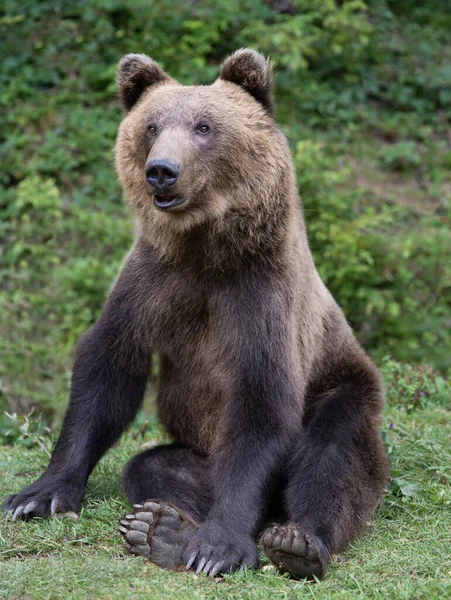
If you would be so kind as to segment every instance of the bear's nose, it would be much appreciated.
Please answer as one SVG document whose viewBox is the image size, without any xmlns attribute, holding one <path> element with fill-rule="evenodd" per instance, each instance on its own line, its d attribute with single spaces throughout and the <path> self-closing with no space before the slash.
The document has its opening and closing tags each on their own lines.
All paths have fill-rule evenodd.
<svg viewBox="0 0 451 600">
<path fill-rule="evenodd" d="M 158 192 L 163 193 L 166 191 L 177 182 L 180 172 L 180 166 L 175 162 L 168 160 L 155 159 L 146 164 L 146 181 Z"/>
</svg>

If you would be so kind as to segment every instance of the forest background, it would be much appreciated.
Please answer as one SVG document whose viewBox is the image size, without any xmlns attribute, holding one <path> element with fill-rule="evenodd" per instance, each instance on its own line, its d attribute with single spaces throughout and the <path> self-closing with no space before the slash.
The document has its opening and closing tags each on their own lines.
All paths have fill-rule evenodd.
<svg viewBox="0 0 451 600">
<path fill-rule="evenodd" d="M 217 75 L 220 62 L 238 47 L 251 46 L 270 56 L 275 66 L 277 117 L 291 144 L 307 223 L 309 239 L 320 274 L 338 300 L 362 344 L 381 365 L 387 357 L 412 365 L 428 365 L 445 375 L 451 374 L 451 42 L 451 7 L 448 1 L 382 0 L 335 2 L 331 0 L 199 0 L 133 1 L 111 0 L 22 1 L 4 0 L 0 22 L 0 227 L 1 253 L 0 280 L 0 401 L 9 413 L 28 413 L 34 406 L 50 424 L 58 422 L 65 404 L 74 346 L 80 335 L 94 322 L 133 239 L 133 229 L 114 170 L 112 149 L 121 115 L 115 88 L 115 68 L 120 57 L 129 52 L 146 52 L 182 83 L 211 83 Z M 8 417 L 1 415 L 0 432 L 8 428 Z"/>
</svg>

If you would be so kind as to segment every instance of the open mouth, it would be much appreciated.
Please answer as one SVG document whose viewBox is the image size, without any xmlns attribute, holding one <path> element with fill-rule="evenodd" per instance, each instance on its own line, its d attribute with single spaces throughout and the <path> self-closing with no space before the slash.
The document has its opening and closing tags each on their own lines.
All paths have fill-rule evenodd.
<svg viewBox="0 0 451 600">
<path fill-rule="evenodd" d="M 185 199 L 182 197 L 177 195 L 163 194 L 154 195 L 154 204 L 158 209 L 163 210 L 167 210 L 179 206 L 185 202 Z"/>
</svg>

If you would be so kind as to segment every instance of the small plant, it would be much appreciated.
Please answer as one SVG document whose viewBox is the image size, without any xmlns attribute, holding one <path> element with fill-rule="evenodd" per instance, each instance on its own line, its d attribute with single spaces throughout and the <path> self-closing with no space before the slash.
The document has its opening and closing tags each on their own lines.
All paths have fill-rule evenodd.
<svg viewBox="0 0 451 600">
<path fill-rule="evenodd" d="M 8 422 L 4 423 L 0 429 L 0 439 L 3 438 L 3 443 L 10 444 L 19 443 L 26 448 L 38 448 L 48 456 L 51 457 L 51 447 L 53 439 L 50 429 L 43 424 L 41 415 L 34 415 L 33 408 L 28 414 L 18 415 L 16 413 L 10 414 L 6 412 L 4 414 L 9 421 L 9 428 L 6 429 Z M 1 432 L 4 428 L 4 433 Z"/>
</svg>

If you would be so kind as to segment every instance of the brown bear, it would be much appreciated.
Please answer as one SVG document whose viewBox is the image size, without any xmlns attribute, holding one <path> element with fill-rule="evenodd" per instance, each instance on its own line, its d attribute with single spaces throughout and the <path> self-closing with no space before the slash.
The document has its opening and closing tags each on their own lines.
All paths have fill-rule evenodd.
<svg viewBox="0 0 451 600">
<path fill-rule="evenodd" d="M 247 49 L 237 51 L 222 64 L 219 78 L 210 86 L 181 86 L 145 55 L 126 55 L 117 69 L 119 92 L 126 114 L 120 128 L 116 148 L 117 171 L 137 221 L 136 241 L 97 322 L 78 344 L 68 410 L 47 471 L 33 484 L 7 499 L 3 507 L 16 519 L 78 509 L 87 478 L 100 458 L 132 421 L 142 401 L 153 353 L 160 355 L 158 414 L 175 443 L 143 452 L 131 460 L 123 473 L 123 487 L 134 508 L 119 524 L 128 550 L 167 568 L 184 566 L 211 574 L 257 565 L 257 537 L 268 559 L 295 577 L 312 578 L 325 575 L 331 553 L 338 551 L 361 532 L 381 498 L 387 478 L 387 462 L 379 432 L 383 395 L 380 374 L 356 341 L 339 307 L 320 279 L 310 253 L 288 143 L 274 120 L 271 69 L 264 57 Z M 268 520 L 277 523 L 261 533 Z"/>
</svg>

